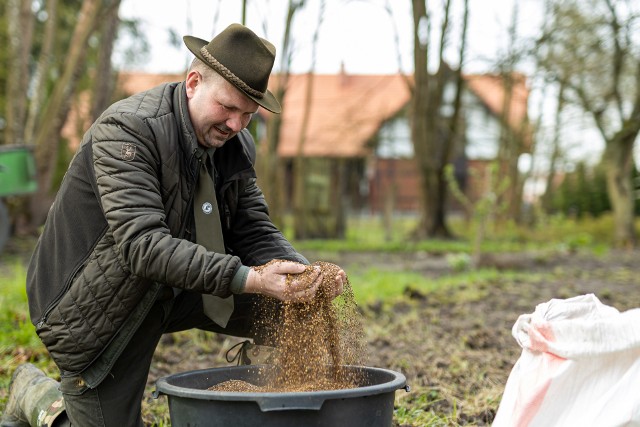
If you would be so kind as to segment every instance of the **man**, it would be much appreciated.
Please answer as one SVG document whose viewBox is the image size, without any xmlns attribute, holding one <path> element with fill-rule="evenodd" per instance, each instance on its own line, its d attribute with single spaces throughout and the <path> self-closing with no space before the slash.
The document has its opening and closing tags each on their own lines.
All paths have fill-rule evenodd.
<svg viewBox="0 0 640 427">
<path fill-rule="evenodd" d="M 162 333 L 197 328 L 261 340 L 251 308 L 254 301 L 265 296 L 280 300 L 307 301 L 313 298 L 323 278 L 319 270 L 312 284 L 295 278 L 308 261 L 297 253 L 269 219 L 264 197 L 255 183 L 255 147 L 246 127 L 259 106 L 279 114 L 280 104 L 266 88 L 275 57 L 275 47 L 242 25 L 232 24 L 210 42 L 186 35 L 185 44 L 196 55 L 184 82 L 163 85 L 113 104 L 89 129 L 66 174 L 32 258 L 27 279 L 30 314 L 37 332 L 62 373 L 60 385 L 29 364 L 16 369 L 1 426 L 55 425 L 94 426 L 142 426 L 140 405 L 153 353 Z M 346 277 L 342 269 L 335 278 L 333 296 L 340 294 Z M 264 265 L 275 258 L 286 261 Z"/>
</svg>

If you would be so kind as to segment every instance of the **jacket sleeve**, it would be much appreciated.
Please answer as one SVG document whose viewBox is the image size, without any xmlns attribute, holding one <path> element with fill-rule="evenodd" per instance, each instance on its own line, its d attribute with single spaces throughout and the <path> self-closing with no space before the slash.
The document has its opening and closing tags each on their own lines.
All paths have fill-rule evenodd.
<svg viewBox="0 0 640 427">
<path fill-rule="evenodd" d="M 102 208 L 114 241 L 114 249 L 124 269 L 137 276 L 176 287 L 203 293 L 225 296 L 230 294 L 229 285 L 240 264 L 240 259 L 234 256 L 209 252 L 202 246 L 172 236 L 167 225 L 160 182 L 161 160 L 156 144 L 161 144 L 143 120 L 134 114 L 118 113 L 103 118 L 93 129 L 93 157 L 95 176 Z M 178 137 L 170 134 L 162 138 Z"/>
</svg>

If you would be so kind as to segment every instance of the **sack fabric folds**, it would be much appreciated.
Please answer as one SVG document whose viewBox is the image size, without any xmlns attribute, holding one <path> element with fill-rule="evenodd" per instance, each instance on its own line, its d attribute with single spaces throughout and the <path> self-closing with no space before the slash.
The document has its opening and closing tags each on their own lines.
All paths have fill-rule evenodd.
<svg viewBox="0 0 640 427">
<path fill-rule="evenodd" d="M 538 305 L 532 314 L 521 315 L 513 326 L 512 334 L 523 350 L 521 355 L 510 373 L 493 426 L 498 427 L 528 426 L 532 427 L 573 426 L 640 426 L 640 308 L 621 312 L 612 307 L 604 305 L 593 293 L 563 300 L 557 299 Z"/>
</svg>

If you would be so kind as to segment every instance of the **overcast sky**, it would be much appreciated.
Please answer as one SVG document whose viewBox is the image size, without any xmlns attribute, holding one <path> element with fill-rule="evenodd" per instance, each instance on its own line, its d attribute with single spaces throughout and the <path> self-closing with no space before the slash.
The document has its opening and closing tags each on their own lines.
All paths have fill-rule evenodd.
<svg viewBox="0 0 640 427">
<path fill-rule="evenodd" d="M 411 1 L 405 0 L 326 0 L 324 18 L 321 28 L 317 50 L 316 73 L 334 73 L 339 71 L 342 63 L 348 73 L 394 73 L 398 71 L 398 49 L 394 40 L 397 32 L 402 71 L 411 71 L 413 47 Z M 178 72 L 183 70 L 191 55 L 183 45 L 178 50 L 169 44 L 169 29 L 181 36 L 187 34 L 208 40 L 227 26 L 242 19 L 241 0 L 123 0 L 120 11 L 121 18 L 136 18 L 141 20 L 143 31 L 152 42 L 149 57 L 135 64 L 123 64 L 126 68 L 156 72 Z M 513 0 L 470 0 L 470 13 L 467 72 L 480 72 L 491 71 L 492 62 L 500 51 L 506 48 L 507 28 L 511 20 Z M 248 0 L 247 25 L 280 48 L 288 0 Z M 296 47 L 293 68 L 294 72 L 307 72 L 311 66 L 312 36 L 318 24 L 320 0 L 307 0 L 307 5 L 296 17 L 293 31 Z M 539 0 L 520 0 L 520 32 L 530 36 L 537 28 Z M 462 0 L 453 0 L 455 10 L 452 14 L 453 33 L 457 39 L 462 18 Z M 385 9 L 386 2 L 392 6 L 392 17 Z M 439 25 L 439 17 L 434 15 L 434 26 Z"/>
<path fill-rule="evenodd" d="M 324 18 L 320 30 L 315 71 L 319 73 L 338 73 L 344 64 L 346 72 L 354 74 L 385 74 L 398 72 L 399 67 L 405 72 L 412 72 L 413 28 L 411 0 L 325 0 Z M 116 62 L 124 69 L 152 72 L 183 72 L 193 56 L 182 43 L 177 48 L 170 44 L 170 30 L 180 37 L 188 34 L 208 40 L 232 23 L 242 21 L 242 2 L 238 0 L 122 0 L 120 15 L 122 19 L 134 18 L 140 20 L 142 30 L 150 43 L 149 56 L 127 64 L 118 53 L 130 40 L 122 39 L 116 51 Z M 542 0 L 470 0 L 467 60 L 463 68 L 466 73 L 494 72 L 496 59 L 505 52 L 508 44 L 508 28 L 512 19 L 514 1 L 518 1 L 518 35 L 520 39 L 534 36 L 540 29 Z M 248 0 L 247 23 L 259 36 L 269 39 L 277 48 L 281 47 L 286 10 L 289 0 Z M 308 72 L 311 65 L 312 38 L 318 24 L 320 0 L 307 0 L 307 6 L 296 15 L 293 28 L 293 39 L 296 45 L 292 72 Z M 572 152 L 571 157 L 597 160 L 603 147 L 601 137 L 586 130 L 591 126 L 576 122 L 578 127 L 566 137 L 565 147 Z M 462 0 L 453 0 L 452 23 L 452 44 L 447 60 L 454 65 L 457 60 L 457 46 L 462 18 Z M 530 104 L 530 115 L 534 120 L 541 111 L 534 86 Z M 434 33 L 439 29 L 440 17 L 434 13 L 432 23 Z M 384 9 L 387 3 L 392 7 L 391 15 Z M 545 104 L 544 109 L 551 111 L 553 107 Z M 431 2 L 427 4 L 440 6 L 441 2 Z M 640 148 L 636 147 L 636 155 L 640 157 Z M 398 45 L 394 41 L 396 33 L 398 38 Z"/>
</svg>

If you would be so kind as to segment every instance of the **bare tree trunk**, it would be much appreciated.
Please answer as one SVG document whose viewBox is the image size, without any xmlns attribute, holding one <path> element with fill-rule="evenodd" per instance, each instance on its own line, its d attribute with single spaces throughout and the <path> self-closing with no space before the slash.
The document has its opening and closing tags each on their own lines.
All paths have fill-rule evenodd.
<svg viewBox="0 0 640 427">
<path fill-rule="evenodd" d="M 613 209 L 615 221 L 614 237 L 617 246 L 631 248 L 637 246 L 634 216 L 635 199 L 632 179 L 633 157 L 633 151 L 634 145 L 640 131 L 640 57 L 632 50 L 625 52 L 622 47 L 622 43 L 626 36 L 621 30 L 620 20 L 614 3 L 606 1 L 612 17 L 608 21 L 612 31 L 614 43 L 613 56 L 613 93 L 622 122 L 622 126 L 606 144 L 604 155 L 606 169 L 608 193 Z M 633 108 L 629 115 L 625 117 L 622 98 L 622 92 L 625 87 L 622 81 L 622 65 L 627 54 L 632 57 L 635 68 L 635 95 L 633 99 Z"/>
<path fill-rule="evenodd" d="M 307 237 L 307 222 L 313 221 L 306 198 L 306 171 L 305 164 L 307 160 L 304 155 L 304 151 L 311 112 L 313 96 L 314 71 L 316 62 L 317 44 L 320 29 L 324 16 L 324 12 L 325 2 L 322 0 L 319 7 L 320 12 L 317 26 L 315 30 L 312 42 L 312 53 L 310 71 L 307 73 L 304 109 L 300 132 L 297 152 L 294 161 L 293 173 L 294 177 L 294 227 L 296 238 L 303 239 Z"/>
<path fill-rule="evenodd" d="M 103 3 L 99 0 L 84 0 L 79 15 L 71 40 L 72 40 L 63 68 L 62 74 L 58 81 L 43 113 L 35 138 L 36 151 L 35 155 L 38 172 L 38 190 L 31 198 L 32 225 L 36 226 L 42 223 L 49 208 L 51 197 L 51 185 L 57 157 L 59 142 L 59 135 L 68 111 L 71 97 L 75 90 L 75 86 L 82 71 L 84 60 L 88 47 L 88 39 L 95 29 L 97 24 L 97 19 Z"/>
<path fill-rule="evenodd" d="M 606 145 L 604 156 L 606 171 L 608 194 L 613 207 L 615 228 L 614 236 L 617 247 L 632 248 L 637 245 L 634 217 L 634 190 L 632 180 L 633 156 L 633 146 L 636 135 L 622 135 L 621 133 Z"/>
<path fill-rule="evenodd" d="M 553 186 L 555 179 L 555 170 L 561 154 L 560 147 L 560 141 L 561 119 L 565 103 L 565 98 L 564 94 L 565 90 L 565 85 L 561 82 L 560 85 L 557 100 L 557 105 L 555 114 L 554 131 L 552 143 L 552 151 L 549 160 L 549 170 L 546 179 L 545 191 L 542 197 L 542 207 L 548 212 L 551 208 L 553 192 Z"/>
<path fill-rule="evenodd" d="M 436 85 L 431 85 L 428 106 L 428 122 L 433 160 L 432 169 L 432 196 L 429 204 L 430 220 L 427 231 L 429 237 L 449 238 L 453 236 L 446 223 L 446 208 L 448 196 L 447 191 L 447 184 L 444 174 L 444 170 L 450 159 L 455 139 L 455 135 L 447 132 L 451 127 L 445 128 L 440 112 L 444 99 L 444 92 L 448 79 L 449 69 L 444 59 L 444 50 L 448 43 L 449 19 L 451 0 L 446 0 L 445 4 L 444 19 L 440 36 L 439 62 L 436 77 Z"/>
<path fill-rule="evenodd" d="M 519 175 L 518 162 L 523 149 L 520 134 L 514 129 L 510 119 L 512 108 L 514 85 L 514 71 L 517 60 L 515 46 L 517 38 L 518 6 L 517 1 L 513 7 L 512 21 L 509 31 L 509 52 L 506 59 L 502 65 L 501 75 L 504 92 L 500 120 L 501 127 L 498 159 L 499 165 L 499 176 L 497 184 L 504 181 L 509 183 L 509 189 L 504 195 L 506 200 L 498 200 L 499 203 L 505 202 L 508 208 L 505 212 L 508 219 L 518 221 L 521 213 L 522 183 Z"/>
<path fill-rule="evenodd" d="M 48 0 L 46 9 L 47 11 L 47 20 L 45 25 L 45 29 L 42 48 L 34 77 L 34 85 L 33 96 L 29 105 L 29 112 L 25 128 L 25 141 L 28 143 L 33 143 L 34 134 L 42 107 L 46 94 L 45 87 L 47 80 L 49 76 L 52 56 L 55 48 L 55 36 L 58 20 L 58 0 Z"/>
<path fill-rule="evenodd" d="M 16 144 L 20 145 L 33 142 L 25 137 L 25 127 L 27 123 L 28 108 L 29 62 L 33 36 L 34 18 L 31 8 L 32 1 L 28 0 L 11 0 L 6 3 L 8 47 L 7 54 L 8 62 L 6 84 L 6 102 L 5 107 L 6 127 L 4 133 L 4 143 L 9 144 Z M 11 225 L 15 234 L 22 234 L 28 230 L 27 200 L 23 198 L 19 198 L 9 206 Z"/>
<path fill-rule="evenodd" d="M 25 144 L 24 131 L 27 113 L 27 106 L 28 66 L 32 42 L 34 19 L 31 9 L 31 0 L 9 0 L 6 7 L 8 14 L 9 63 L 7 79 L 6 96 L 7 103 L 6 112 L 5 144 Z"/>
<path fill-rule="evenodd" d="M 280 114 L 270 114 L 267 124 L 267 130 L 266 143 L 261 151 L 258 165 L 259 171 L 258 178 L 268 204 L 272 221 L 279 227 L 283 227 L 285 207 L 285 191 L 282 162 L 278 155 L 278 149 L 282 119 Z M 278 74 L 271 78 L 275 80 L 274 95 L 283 105 L 285 109 L 284 100 L 289 80 L 292 56 L 291 49 L 291 26 L 296 12 L 304 5 L 304 1 L 295 2 L 289 1 L 282 47 L 280 55 L 280 64 Z"/>
<path fill-rule="evenodd" d="M 393 218 L 396 207 L 396 200 L 398 191 L 395 176 L 396 178 L 396 170 L 392 160 L 389 164 L 387 172 L 388 180 L 387 179 L 388 185 L 382 188 L 382 203 L 383 225 L 385 241 L 391 241 L 393 237 Z"/>
<path fill-rule="evenodd" d="M 500 117 L 500 130 L 498 160 L 499 166 L 497 184 L 503 182 L 509 182 L 509 190 L 504 195 L 504 200 L 498 200 L 498 204 L 505 204 L 507 208 L 504 213 L 510 219 L 516 219 L 519 206 L 517 199 L 517 189 L 519 180 L 518 175 L 518 161 L 520 150 L 517 137 L 514 133 L 510 120 L 514 84 L 513 79 L 512 69 L 509 68 L 502 71 L 501 75 L 503 87 L 503 94 L 502 111 Z"/>
<path fill-rule="evenodd" d="M 635 202 L 632 179 L 633 157 L 633 147 L 640 131 L 640 61 L 633 51 L 624 51 L 621 46 L 625 36 L 621 32 L 620 17 L 616 15 L 616 10 L 614 4 L 606 1 L 612 15 L 608 21 L 612 31 L 614 43 L 612 59 L 615 65 L 612 71 L 612 92 L 621 123 L 620 129 L 607 139 L 607 135 L 605 121 L 602 113 L 593 108 L 584 90 L 578 93 L 586 110 L 591 113 L 606 142 L 605 151 L 603 155 L 606 169 L 608 195 L 612 205 L 615 223 L 614 236 L 616 246 L 630 248 L 637 245 L 634 217 L 634 206 Z M 623 106 L 622 95 L 623 88 L 622 67 L 626 54 L 634 58 L 635 72 L 635 95 L 632 100 L 633 108 L 629 114 L 625 115 Z"/>
<path fill-rule="evenodd" d="M 446 213 L 448 206 L 449 189 L 446 174 L 446 169 L 453 159 L 453 155 L 456 147 L 460 144 L 464 144 L 464 135 L 461 134 L 462 102 L 462 95 L 465 85 L 462 73 L 462 68 L 465 60 L 465 56 L 467 37 L 468 17 L 469 11 L 468 0 L 464 0 L 464 11 L 461 41 L 459 52 L 459 65 L 455 72 L 455 95 L 453 103 L 453 111 L 447 131 L 446 141 L 442 150 L 442 156 L 438 170 L 439 189 L 439 199 L 435 216 L 435 222 L 430 234 L 436 236 L 449 237 L 453 236 L 446 222 Z M 441 64 L 444 60 L 441 49 Z"/>
<path fill-rule="evenodd" d="M 312 102 L 314 73 L 311 71 L 307 74 L 306 81 L 306 85 L 304 110 L 299 139 L 297 152 L 294 159 L 293 168 L 294 206 L 294 228 L 296 238 L 301 239 L 307 238 L 307 222 L 310 221 L 309 209 L 306 198 L 305 167 L 306 160 L 304 156 L 304 148 L 310 115 Z"/>
<path fill-rule="evenodd" d="M 274 224 L 280 228 L 284 225 L 285 200 L 284 193 L 285 193 L 282 161 L 278 155 L 278 149 L 282 119 L 280 114 L 271 114 L 267 122 L 266 133 L 266 142 L 263 144 L 257 167 L 259 168 L 258 178 L 260 187 L 265 195 L 269 209 L 270 217 Z M 280 100 L 284 99 L 279 94 L 284 94 L 284 90 L 276 89 L 274 95 Z M 277 79 L 284 78 L 280 74 Z"/>
<path fill-rule="evenodd" d="M 430 179 L 432 169 L 429 148 L 427 120 L 428 112 L 429 77 L 427 68 L 429 43 L 428 39 L 422 39 L 419 29 L 422 24 L 422 36 L 424 36 L 424 28 L 427 24 L 429 19 L 424 1 L 418 0 L 413 0 L 414 60 L 414 80 L 410 107 L 411 121 L 411 137 L 413 142 L 416 161 L 420 178 L 420 216 L 416 234 L 416 238 L 425 238 L 428 234 L 428 229 L 431 221 L 429 209 L 430 196 L 433 192 L 433 185 Z"/>
<path fill-rule="evenodd" d="M 456 130 L 449 124 L 446 128 L 441 116 L 444 88 L 448 81 L 449 69 L 444 60 L 444 50 L 448 42 L 450 5 L 451 1 L 447 0 L 444 5 L 444 15 L 440 38 L 440 45 L 438 70 L 433 78 L 428 74 L 428 62 L 429 42 L 428 38 L 419 39 L 429 32 L 429 18 L 425 2 L 420 0 L 413 0 L 414 38 L 414 83 L 411 104 L 411 129 L 416 161 L 421 179 L 420 220 L 414 236 L 419 239 L 429 237 L 437 237 L 450 238 L 452 235 L 446 223 L 447 182 L 444 170 L 450 160 L 456 136 L 446 131 Z M 453 83 L 460 83 L 460 78 Z"/>
<path fill-rule="evenodd" d="M 95 121 L 104 110 L 110 105 L 115 83 L 115 76 L 113 75 L 112 62 L 111 58 L 117 34 L 119 19 L 118 13 L 121 0 L 113 0 L 102 15 L 100 31 L 100 48 L 94 82 L 91 118 L 91 122 Z"/>
</svg>

